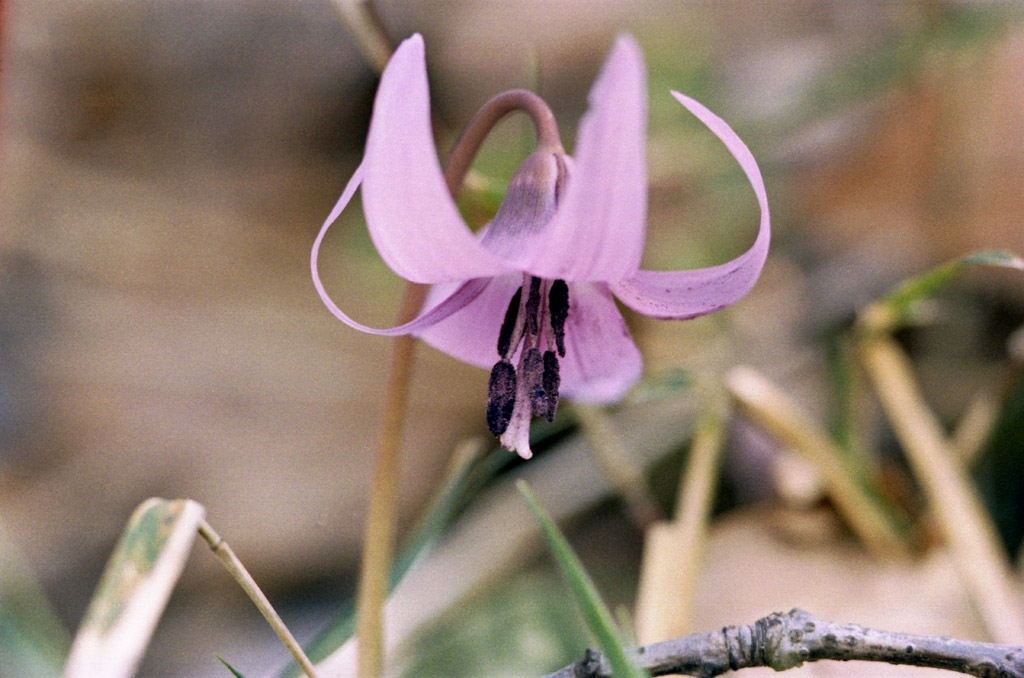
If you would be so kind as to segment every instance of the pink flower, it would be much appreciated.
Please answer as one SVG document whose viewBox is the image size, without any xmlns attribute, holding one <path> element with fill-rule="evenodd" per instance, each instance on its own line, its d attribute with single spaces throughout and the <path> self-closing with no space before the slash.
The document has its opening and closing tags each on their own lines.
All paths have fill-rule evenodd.
<svg viewBox="0 0 1024 678">
<path fill-rule="evenodd" d="M 761 212 L 759 232 L 751 249 L 730 262 L 705 269 L 663 272 L 639 269 L 644 246 L 647 197 L 645 147 L 646 103 L 645 71 L 638 45 L 628 35 L 618 38 L 589 96 L 590 109 L 579 125 L 575 156 L 567 156 L 557 143 L 541 143 L 516 171 L 497 215 L 480 234 L 473 234 L 462 220 L 446 186 L 433 141 L 423 39 L 417 34 L 401 43 L 381 77 L 363 159 L 316 238 L 311 257 L 313 280 L 321 299 L 338 319 L 361 331 L 383 335 L 413 334 L 457 359 L 492 370 L 487 413 L 488 424 L 504 445 L 528 459 L 531 416 L 553 417 L 559 394 L 583 401 L 608 402 L 621 398 L 640 376 L 643 362 L 612 296 L 636 311 L 655 318 L 686 319 L 716 311 L 741 299 L 754 285 L 766 258 L 770 237 L 769 214 L 763 178 L 750 151 L 726 123 L 695 100 L 673 91 L 672 95 L 719 137 L 740 164 L 754 190 Z M 433 284 L 423 312 L 409 324 L 377 330 L 358 323 L 338 308 L 325 291 L 317 272 L 318 251 L 325 234 L 361 185 L 367 228 L 382 258 L 398 275 L 410 281 Z"/>
</svg>

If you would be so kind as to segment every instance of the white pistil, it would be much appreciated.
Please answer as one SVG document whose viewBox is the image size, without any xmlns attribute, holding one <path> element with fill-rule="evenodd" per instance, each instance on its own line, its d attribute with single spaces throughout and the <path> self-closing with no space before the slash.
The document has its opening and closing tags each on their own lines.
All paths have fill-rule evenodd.
<svg viewBox="0 0 1024 678">
<path fill-rule="evenodd" d="M 532 451 L 529 444 L 530 428 L 532 416 L 532 408 L 530 395 L 531 381 L 524 372 L 524 357 L 526 353 L 525 347 L 521 353 L 517 368 L 517 387 L 514 408 L 507 428 L 500 438 L 500 443 L 507 449 L 516 451 L 522 458 L 527 459 L 532 458 Z"/>
</svg>

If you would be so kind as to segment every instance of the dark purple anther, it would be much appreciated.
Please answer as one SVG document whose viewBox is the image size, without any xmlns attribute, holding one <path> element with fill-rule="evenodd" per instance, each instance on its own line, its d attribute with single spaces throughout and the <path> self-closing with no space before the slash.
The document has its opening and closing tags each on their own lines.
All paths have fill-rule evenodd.
<svg viewBox="0 0 1024 678">
<path fill-rule="evenodd" d="M 488 427 L 492 434 L 499 435 L 506 432 L 514 410 L 517 382 L 515 371 L 509 362 L 502 360 L 495 364 L 492 370 L 489 383 L 486 416 Z"/>
<path fill-rule="evenodd" d="M 507 309 L 500 329 L 497 347 L 498 353 L 501 358 L 506 360 L 510 357 L 511 339 L 514 333 L 520 305 L 522 288 L 518 288 L 512 298 Z"/>
<path fill-rule="evenodd" d="M 530 282 L 530 287 L 525 310 L 526 314 L 527 330 L 528 334 L 535 337 L 539 335 L 539 328 L 540 290 L 541 280 L 536 277 L 531 277 Z"/>
<path fill-rule="evenodd" d="M 560 279 L 552 282 L 549 293 L 549 301 L 550 319 L 559 356 L 565 357 L 565 325 L 569 310 L 569 296 L 567 283 Z"/>
<path fill-rule="evenodd" d="M 543 356 L 543 362 L 542 385 L 546 400 L 546 407 L 544 413 L 537 416 L 544 416 L 549 422 L 553 421 L 557 408 L 559 396 L 560 379 L 559 364 L 558 359 L 553 351 L 546 351 Z"/>
</svg>

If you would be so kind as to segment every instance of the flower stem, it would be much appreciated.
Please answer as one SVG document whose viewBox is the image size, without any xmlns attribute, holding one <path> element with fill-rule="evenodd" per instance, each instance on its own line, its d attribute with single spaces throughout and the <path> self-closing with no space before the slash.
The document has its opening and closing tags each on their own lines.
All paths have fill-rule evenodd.
<svg viewBox="0 0 1024 678">
<path fill-rule="evenodd" d="M 378 438 L 377 452 L 371 487 L 357 604 L 358 674 L 360 678 L 377 678 L 383 674 L 384 656 L 383 609 L 387 595 L 388 581 L 393 555 L 395 526 L 397 510 L 396 502 L 402 423 L 408 400 L 408 389 L 414 358 L 415 338 L 410 335 L 401 335 L 393 340 L 383 417 Z M 408 282 L 396 323 L 401 325 L 416 317 L 423 303 L 428 287 Z"/>
<path fill-rule="evenodd" d="M 472 162 L 486 137 L 498 121 L 506 115 L 517 110 L 527 113 L 533 121 L 537 134 L 538 146 L 559 153 L 563 151 L 556 120 L 550 109 L 541 97 L 526 90 L 510 90 L 496 96 L 484 104 L 470 121 L 454 145 L 445 172 L 449 190 L 453 196 L 457 194 Z"/>
</svg>

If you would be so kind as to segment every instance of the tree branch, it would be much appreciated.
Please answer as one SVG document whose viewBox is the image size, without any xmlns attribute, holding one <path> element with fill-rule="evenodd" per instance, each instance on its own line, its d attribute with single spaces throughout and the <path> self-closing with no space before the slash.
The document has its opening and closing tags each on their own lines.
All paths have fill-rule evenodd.
<svg viewBox="0 0 1024 678">
<path fill-rule="evenodd" d="M 720 675 L 728 671 L 756 667 L 769 667 L 777 671 L 783 671 L 818 660 L 885 662 L 891 664 L 937 668 L 985 678 L 1024 678 L 1024 647 L 1012 646 L 876 630 L 850 624 L 840 624 L 818 620 L 802 610 L 795 609 L 787 613 L 773 613 L 749 625 L 730 626 L 717 631 L 694 634 L 635 649 L 640 665 L 654 676 L 677 674 L 706 678 Z M 611 672 L 600 652 L 587 649 L 584 658 L 544 678 L 611 678 Z"/>
</svg>

